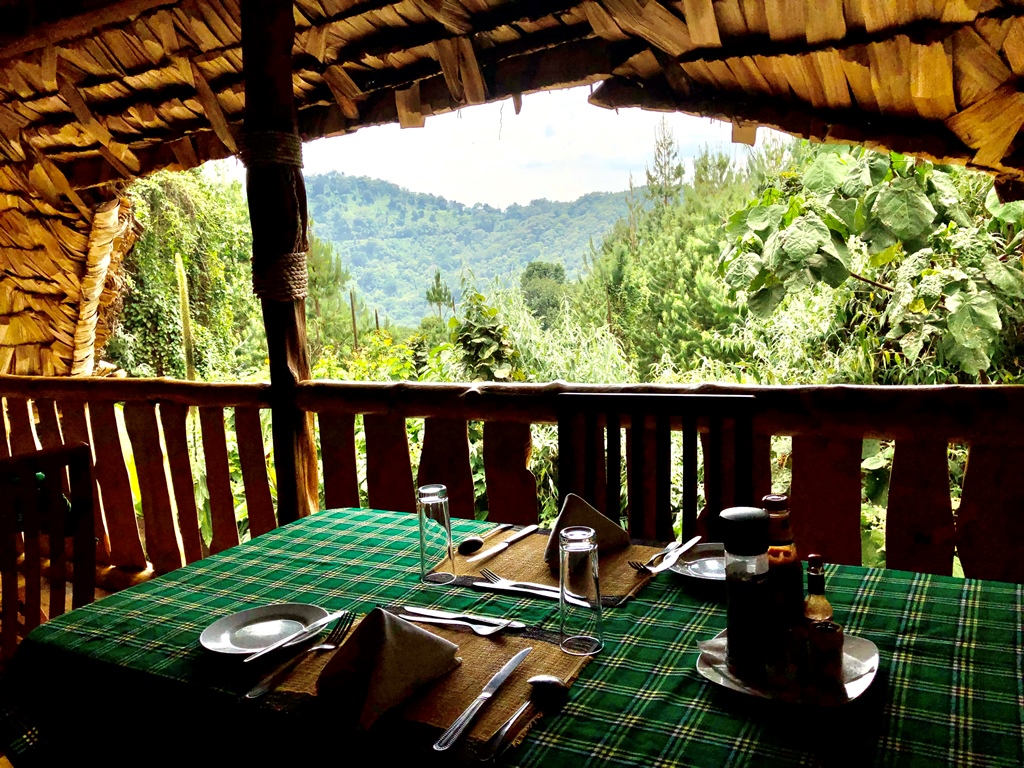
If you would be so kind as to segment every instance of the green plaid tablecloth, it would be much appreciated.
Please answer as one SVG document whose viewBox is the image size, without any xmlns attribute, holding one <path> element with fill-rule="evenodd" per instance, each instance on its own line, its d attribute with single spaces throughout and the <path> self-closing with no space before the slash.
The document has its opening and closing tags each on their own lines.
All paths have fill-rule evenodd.
<svg viewBox="0 0 1024 768">
<path fill-rule="evenodd" d="M 664 573 L 623 606 L 605 611 L 607 648 L 585 667 L 562 714 L 542 719 L 520 747 L 505 754 L 505 764 L 519 766 L 704 766 L 739 765 L 1024 766 L 1024 641 L 1021 586 L 854 567 L 829 567 L 827 591 L 846 633 L 871 639 L 880 649 L 881 667 L 873 686 L 860 698 L 837 709 L 812 709 L 753 699 L 714 686 L 696 673 L 697 643 L 725 628 L 724 600 L 716 585 Z M 65 688 L 52 701 L 95 701 L 88 728 L 98 739 L 122 739 L 125 712 L 165 702 L 195 702 L 196 712 L 226 713 L 253 683 L 253 676 L 198 646 L 199 633 L 214 620 L 244 608 L 279 602 L 301 602 L 364 613 L 376 605 L 407 603 L 501 615 L 512 613 L 528 623 L 557 631 L 557 602 L 418 584 L 416 516 L 369 510 L 337 510 L 320 513 L 44 624 L 26 638 L 12 664 L 14 674 L 3 690 L 0 729 L 13 762 L 26 764 L 58 745 L 59 705 L 22 709 L 28 683 L 52 673 Z M 210 723 L 168 722 L 169 703 L 154 720 L 132 717 L 132 734 L 151 741 L 199 739 Z M 455 537 L 488 529 L 486 522 L 454 520 Z M 103 691 L 82 691 L 86 685 L 103 685 Z"/>
</svg>

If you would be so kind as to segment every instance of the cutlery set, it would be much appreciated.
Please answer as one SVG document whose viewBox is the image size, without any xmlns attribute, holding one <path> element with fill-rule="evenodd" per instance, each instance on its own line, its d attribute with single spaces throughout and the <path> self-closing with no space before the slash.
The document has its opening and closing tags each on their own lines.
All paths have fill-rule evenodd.
<svg viewBox="0 0 1024 768">
<path fill-rule="evenodd" d="M 246 694 L 246 698 L 256 698 L 275 688 L 298 664 L 309 653 L 334 649 L 340 645 L 351 629 L 356 615 L 344 609 L 330 614 L 246 657 L 245 662 L 252 661 L 283 647 L 297 645 L 312 638 L 333 621 L 340 620 L 320 644 L 302 650 L 267 674 Z M 523 622 L 510 619 L 403 605 L 399 617 L 417 623 L 465 627 L 480 636 L 490 636 L 504 631 L 526 629 Z M 525 648 L 512 657 L 490 680 L 469 707 L 451 724 L 434 745 L 434 750 L 443 751 L 451 747 L 506 680 L 533 649 Z M 472 582 L 475 588 L 513 594 L 524 594 L 555 600 L 560 598 L 559 587 L 540 583 L 507 579 L 485 567 L 480 572 L 485 581 Z M 645 562 L 629 561 L 628 565 L 641 575 L 656 574 L 668 569 L 688 550 L 700 540 L 699 535 L 684 544 L 674 542 L 652 556 Z M 538 525 L 529 525 L 497 544 L 465 560 L 470 564 L 493 557 L 538 529 Z M 481 759 L 486 760 L 503 751 L 505 736 L 515 721 L 524 711 L 533 698 L 531 693 L 531 699 L 524 703 L 485 746 Z M 589 605 L 583 596 L 567 591 L 566 601 L 585 607 Z M 537 676 L 549 680 L 558 680 L 549 676 Z"/>
</svg>

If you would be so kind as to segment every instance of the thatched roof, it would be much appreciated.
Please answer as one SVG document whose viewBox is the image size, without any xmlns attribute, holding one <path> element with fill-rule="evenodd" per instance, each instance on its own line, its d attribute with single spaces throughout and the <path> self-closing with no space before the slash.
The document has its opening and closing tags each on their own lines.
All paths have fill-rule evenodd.
<svg viewBox="0 0 1024 768">
<path fill-rule="evenodd" d="M 750 140 L 753 126 L 763 124 L 816 140 L 871 144 L 987 168 L 1009 182 L 1024 177 L 1024 147 L 1014 141 L 1024 120 L 1024 96 L 1016 80 L 1024 71 L 1024 4 L 1016 0 L 441 0 L 295 0 L 297 32 L 292 75 L 300 132 L 304 139 L 343 134 L 373 124 L 422 125 L 428 115 L 510 97 L 541 89 L 600 82 L 590 101 L 604 107 L 636 106 L 709 115 L 734 122 L 736 140 Z M 244 104 L 239 0 L 60 0 L 0 0 L 0 261 L 0 371 L 71 373 L 87 371 L 97 331 L 95 288 L 105 282 L 105 259 L 117 260 L 130 239 L 110 237 L 110 210 L 104 219 L 96 206 L 118 198 L 127 180 L 164 168 L 183 169 L 237 152 Z"/>
</svg>

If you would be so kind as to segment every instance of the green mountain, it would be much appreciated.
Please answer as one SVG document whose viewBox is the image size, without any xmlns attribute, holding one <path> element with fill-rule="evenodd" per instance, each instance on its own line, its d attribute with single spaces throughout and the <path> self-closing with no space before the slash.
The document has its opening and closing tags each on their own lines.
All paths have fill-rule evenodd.
<svg viewBox="0 0 1024 768">
<path fill-rule="evenodd" d="M 563 263 L 568 277 L 576 277 L 593 240 L 596 247 L 615 222 L 627 214 L 626 193 L 590 193 L 570 203 L 536 200 L 525 206 L 513 205 L 503 211 L 483 204 L 468 206 L 433 195 L 411 192 L 389 182 L 335 173 L 306 176 L 308 205 L 316 236 L 331 241 L 354 280 L 360 300 L 398 325 L 416 326 L 429 310 L 424 296 L 438 267 L 457 298 L 461 275 L 469 270 L 481 284 L 494 277 L 515 280 L 530 261 L 539 260 Z"/>
</svg>

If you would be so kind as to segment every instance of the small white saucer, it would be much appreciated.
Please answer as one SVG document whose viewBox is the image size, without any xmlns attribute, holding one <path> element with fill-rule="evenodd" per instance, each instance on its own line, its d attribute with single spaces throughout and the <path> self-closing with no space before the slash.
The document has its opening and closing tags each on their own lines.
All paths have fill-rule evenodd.
<svg viewBox="0 0 1024 768">
<path fill-rule="evenodd" d="M 317 606 L 298 603 L 282 603 L 243 610 L 215 621 L 202 632 L 199 641 L 203 647 L 215 652 L 230 654 L 250 654 L 303 629 L 310 624 L 327 616 L 328 612 Z"/>
</svg>

